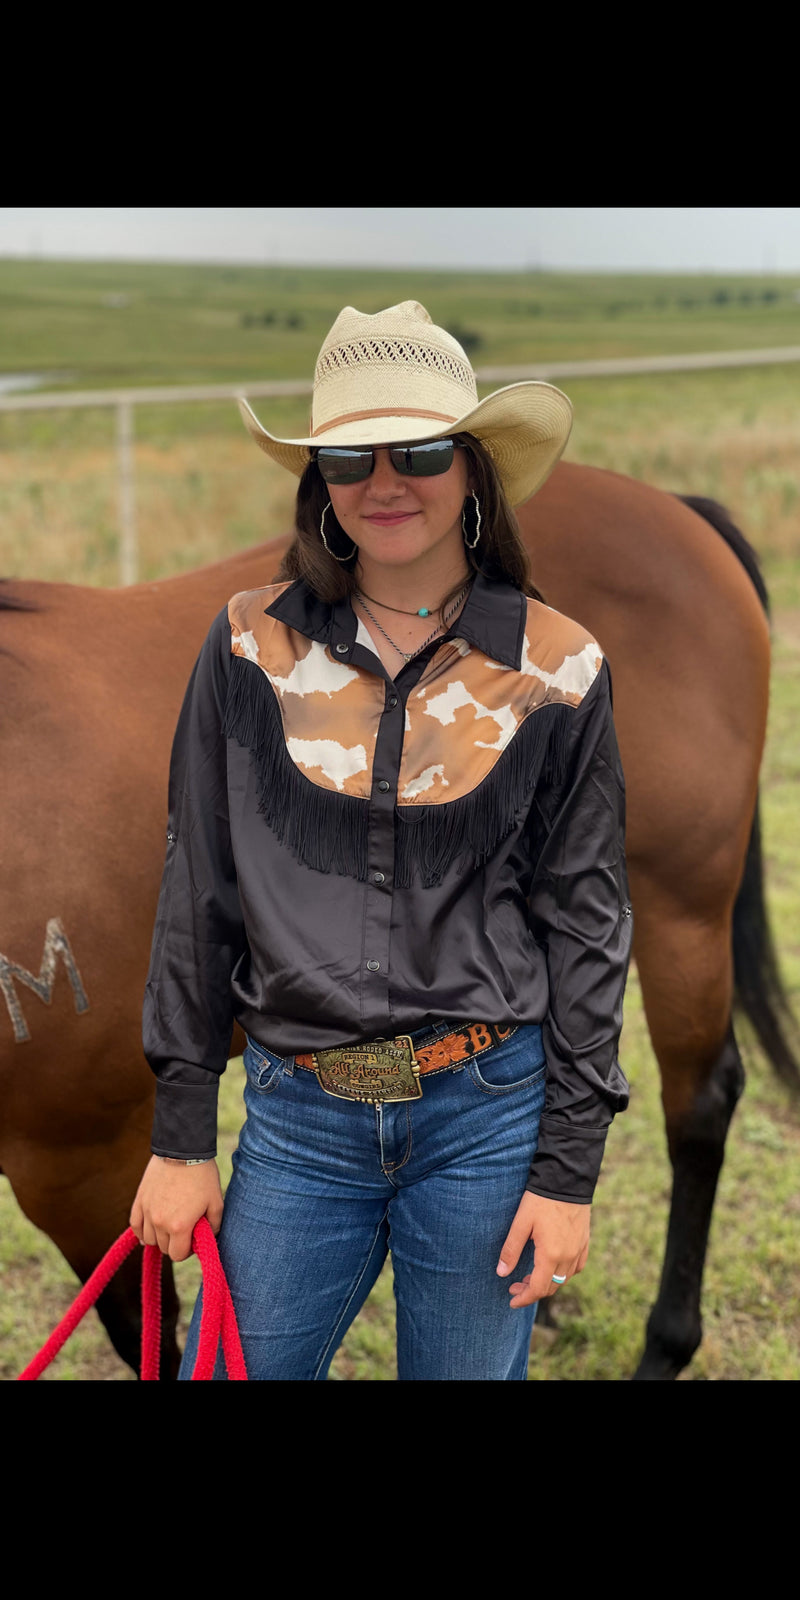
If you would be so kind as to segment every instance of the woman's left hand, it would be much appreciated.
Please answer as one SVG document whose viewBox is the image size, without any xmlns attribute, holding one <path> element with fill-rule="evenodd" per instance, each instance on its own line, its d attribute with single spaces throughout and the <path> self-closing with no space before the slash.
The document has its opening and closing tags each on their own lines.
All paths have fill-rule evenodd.
<svg viewBox="0 0 800 1600">
<path fill-rule="evenodd" d="M 554 1294 L 561 1285 L 553 1281 L 554 1276 L 567 1279 L 583 1269 L 588 1257 L 591 1206 L 551 1200 L 525 1191 L 501 1251 L 497 1271 L 501 1277 L 514 1271 L 525 1244 L 532 1238 L 534 1243 L 534 1266 L 532 1272 L 510 1286 L 510 1307 L 525 1306 Z"/>
</svg>

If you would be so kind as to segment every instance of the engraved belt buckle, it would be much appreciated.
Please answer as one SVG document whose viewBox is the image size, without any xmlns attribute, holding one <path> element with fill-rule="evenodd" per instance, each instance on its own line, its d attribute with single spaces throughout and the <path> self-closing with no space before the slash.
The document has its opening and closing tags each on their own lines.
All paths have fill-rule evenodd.
<svg viewBox="0 0 800 1600">
<path fill-rule="evenodd" d="M 421 1098 L 420 1070 L 409 1035 L 388 1040 L 381 1039 L 362 1045 L 348 1045 L 313 1052 L 312 1058 L 316 1075 L 323 1090 L 333 1096 L 369 1104 L 412 1100 Z"/>
</svg>

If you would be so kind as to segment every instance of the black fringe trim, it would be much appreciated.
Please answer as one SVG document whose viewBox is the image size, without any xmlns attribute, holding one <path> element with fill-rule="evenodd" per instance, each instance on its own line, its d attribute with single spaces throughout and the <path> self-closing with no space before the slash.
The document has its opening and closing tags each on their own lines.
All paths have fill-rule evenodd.
<svg viewBox="0 0 800 1600">
<path fill-rule="evenodd" d="M 454 860 L 463 857 L 465 868 L 476 868 L 489 858 L 501 841 L 514 829 L 522 806 L 528 805 L 538 784 L 560 786 L 565 776 L 568 727 L 573 710 L 562 702 L 542 707 L 530 714 L 483 781 L 471 793 L 451 802 L 398 808 L 399 824 L 396 829 L 395 880 L 399 887 L 409 887 L 418 872 L 426 888 L 439 884 Z"/>
<path fill-rule="evenodd" d="M 571 708 L 561 703 L 542 707 L 528 717 L 484 780 L 470 793 L 452 802 L 398 807 L 395 812 L 395 881 L 398 887 L 409 887 L 418 877 L 425 888 L 438 885 L 456 859 L 463 859 L 463 871 L 478 868 L 515 827 L 521 808 L 529 803 L 538 784 L 560 786 L 564 779 Z M 284 844 L 299 861 L 315 870 L 367 880 L 369 801 L 326 789 L 314 783 L 299 770 L 288 753 L 278 698 L 260 668 L 241 657 L 233 655 L 224 733 L 249 751 L 256 773 L 260 812 L 280 843 Z"/>
<path fill-rule="evenodd" d="M 225 720 L 225 734 L 249 750 L 256 772 L 260 811 L 274 835 L 304 864 L 323 873 L 333 873 L 366 880 L 368 863 L 368 801 L 320 787 L 305 776 L 292 760 L 286 747 L 285 734 L 277 695 L 259 667 L 239 656 L 233 656 Z"/>
</svg>

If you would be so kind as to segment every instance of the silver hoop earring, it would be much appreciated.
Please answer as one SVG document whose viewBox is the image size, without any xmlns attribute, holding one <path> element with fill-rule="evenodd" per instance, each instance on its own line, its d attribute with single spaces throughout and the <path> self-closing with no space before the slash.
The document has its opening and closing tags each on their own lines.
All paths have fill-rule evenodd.
<svg viewBox="0 0 800 1600">
<path fill-rule="evenodd" d="M 476 526 L 474 539 L 470 540 L 468 537 L 468 531 L 466 521 L 466 501 L 465 501 L 461 519 L 464 542 L 467 548 L 474 549 L 479 542 L 481 529 L 481 516 L 479 498 L 472 490 L 471 495 L 475 503 Z"/>
<path fill-rule="evenodd" d="M 334 559 L 341 563 L 349 561 L 356 552 L 358 547 L 351 539 L 352 550 L 346 556 L 338 557 L 328 544 L 325 535 L 324 523 L 327 510 L 331 508 L 331 502 L 329 501 L 324 508 L 320 524 L 320 532 L 322 541 L 327 553 L 331 555 Z"/>
</svg>

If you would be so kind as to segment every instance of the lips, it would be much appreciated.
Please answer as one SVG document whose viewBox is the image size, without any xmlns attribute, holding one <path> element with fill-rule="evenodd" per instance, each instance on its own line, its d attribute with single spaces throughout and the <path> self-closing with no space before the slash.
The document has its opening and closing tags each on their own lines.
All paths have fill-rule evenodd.
<svg viewBox="0 0 800 1600">
<path fill-rule="evenodd" d="M 396 526 L 411 519 L 417 513 L 411 512 L 399 512 L 395 513 L 377 513 L 366 515 L 364 519 L 375 526 L 384 527 Z"/>
</svg>

